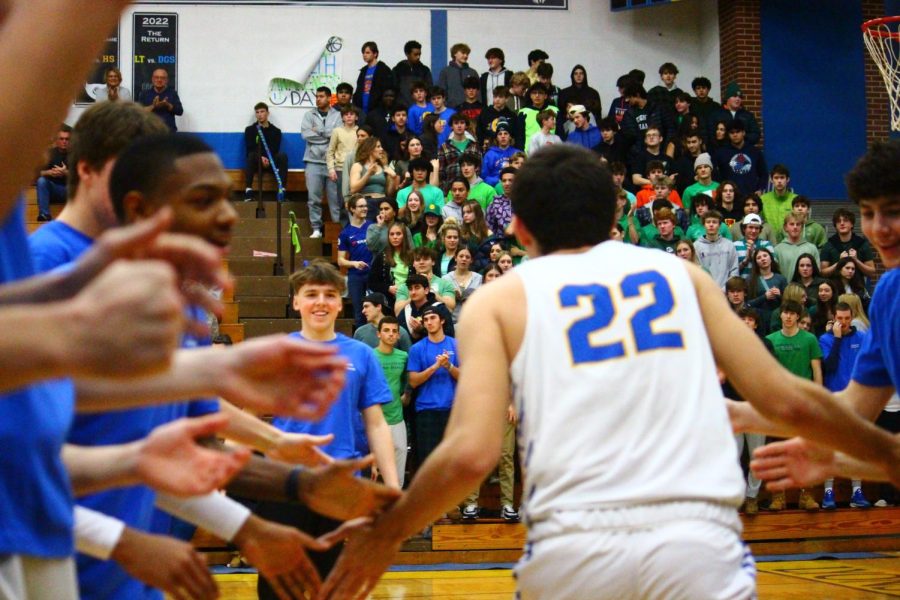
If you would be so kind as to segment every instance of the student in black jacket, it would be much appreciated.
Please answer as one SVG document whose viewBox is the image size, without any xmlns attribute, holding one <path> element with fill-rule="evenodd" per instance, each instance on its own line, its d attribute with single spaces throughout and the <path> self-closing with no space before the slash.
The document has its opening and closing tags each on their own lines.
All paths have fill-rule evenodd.
<svg viewBox="0 0 900 600">
<path fill-rule="evenodd" d="M 363 44 L 361 51 L 365 65 L 360 69 L 355 92 L 352 98 L 352 103 L 366 113 L 379 105 L 385 89 L 394 86 L 393 75 L 390 68 L 383 62 L 378 60 L 379 52 L 377 44 L 373 41 L 368 41 Z"/>
</svg>

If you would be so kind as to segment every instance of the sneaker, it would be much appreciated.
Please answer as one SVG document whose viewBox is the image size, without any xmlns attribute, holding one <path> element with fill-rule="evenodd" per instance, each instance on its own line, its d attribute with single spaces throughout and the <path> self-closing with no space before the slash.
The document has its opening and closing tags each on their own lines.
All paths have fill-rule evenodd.
<svg viewBox="0 0 900 600">
<path fill-rule="evenodd" d="M 800 496 L 798 500 L 798 508 L 802 510 L 813 511 L 818 511 L 820 508 L 820 506 L 806 490 L 801 490 Z"/>
<path fill-rule="evenodd" d="M 37 222 L 48 222 L 52 220 L 52 216 L 49 214 L 39 214 L 37 218 Z"/>
<path fill-rule="evenodd" d="M 463 519 L 477 519 L 479 515 L 479 509 L 477 505 L 473 504 L 469 504 L 462 509 L 461 514 Z"/>
<path fill-rule="evenodd" d="M 860 487 L 853 491 L 850 502 L 850 508 L 871 508 L 871 504 L 865 497 Z"/>
<path fill-rule="evenodd" d="M 835 499 L 834 492 L 832 488 L 826 488 L 824 493 L 823 500 L 821 504 L 822 509 L 828 510 L 832 510 L 836 509 L 836 504 Z"/>
<path fill-rule="evenodd" d="M 785 492 L 777 492 L 773 494 L 768 510 L 775 512 L 777 512 L 785 509 L 786 505 Z"/>
<path fill-rule="evenodd" d="M 323 235 L 322 231 L 318 229 L 314 229 L 311 234 L 309 238 L 314 239 L 322 238 L 324 236 Z"/>
<path fill-rule="evenodd" d="M 246 188 L 244 194 L 244 202 L 249 202 L 254 200 L 254 196 L 252 188 Z"/>
<path fill-rule="evenodd" d="M 744 510 L 745 514 L 750 515 L 756 515 L 759 511 L 758 500 L 755 498 L 748 497 L 745 499 Z"/>
<path fill-rule="evenodd" d="M 519 521 L 519 516 L 518 511 L 516 511 L 512 505 L 507 504 L 502 507 L 501 514 L 502 519 L 506 521 Z"/>
<path fill-rule="evenodd" d="M 890 506 L 886 500 L 884 499 L 880 499 L 874 503 L 874 506 L 880 508 L 884 508 Z"/>
</svg>

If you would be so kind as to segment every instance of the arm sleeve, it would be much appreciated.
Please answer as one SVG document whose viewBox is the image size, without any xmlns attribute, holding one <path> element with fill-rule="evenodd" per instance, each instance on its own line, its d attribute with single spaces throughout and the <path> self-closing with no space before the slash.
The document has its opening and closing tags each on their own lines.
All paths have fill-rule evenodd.
<svg viewBox="0 0 900 600">
<path fill-rule="evenodd" d="M 219 493 L 214 492 L 206 495 L 187 498 L 179 498 L 165 494 L 157 494 L 156 506 L 162 510 L 170 514 L 201 527 L 214 534 L 228 541 L 232 540 L 251 514 L 250 510 L 233 500 Z"/>
<path fill-rule="evenodd" d="M 834 373 L 838 368 L 840 357 L 841 345 L 844 338 L 837 338 L 827 334 L 820 337 L 819 344 L 823 359 L 822 365 L 824 373 Z"/>
<path fill-rule="evenodd" d="M 74 532 L 76 551 L 100 560 L 108 560 L 119 541 L 126 525 L 120 520 L 81 506 L 75 505 L 74 510 Z"/>
<path fill-rule="evenodd" d="M 183 106 L 177 91 L 172 90 L 171 102 L 173 106 L 172 114 L 178 116 L 183 115 Z"/>
</svg>

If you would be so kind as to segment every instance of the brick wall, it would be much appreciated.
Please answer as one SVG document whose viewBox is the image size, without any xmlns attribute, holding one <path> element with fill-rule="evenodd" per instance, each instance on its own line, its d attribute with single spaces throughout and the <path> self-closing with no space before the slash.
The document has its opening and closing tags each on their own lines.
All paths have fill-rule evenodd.
<svg viewBox="0 0 900 600">
<path fill-rule="evenodd" d="M 889 135 L 890 121 L 890 105 L 884 82 L 867 49 L 864 49 L 864 57 L 867 112 L 866 121 L 867 144 L 871 144 L 876 141 L 887 139 Z M 886 16 L 884 0 L 862 0 L 861 5 L 864 20 Z"/>
<path fill-rule="evenodd" d="M 763 140 L 759 145 L 764 145 L 764 125 L 762 117 L 762 81 L 760 22 L 760 0 L 718 0 L 720 49 L 720 75 L 723 88 L 718 99 L 724 100 L 724 88 L 732 81 L 738 81 L 744 95 L 744 107 L 754 113 L 758 120 L 763 134 Z"/>
</svg>

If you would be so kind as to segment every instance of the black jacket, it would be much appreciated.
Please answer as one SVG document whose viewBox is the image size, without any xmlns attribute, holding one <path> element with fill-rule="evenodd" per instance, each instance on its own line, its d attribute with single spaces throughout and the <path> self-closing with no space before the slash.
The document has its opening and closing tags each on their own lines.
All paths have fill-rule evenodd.
<svg viewBox="0 0 900 600">
<path fill-rule="evenodd" d="M 433 84 L 433 79 L 431 71 L 429 67 L 420 62 L 412 66 L 408 60 L 404 59 L 397 63 L 393 69 L 392 74 L 394 82 L 397 87 L 397 96 L 402 102 L 408 106 L 412 105 L 412 100 L 410 88 L 413 83 L 420 80 L 425 82 L 426 86 L 430 88 Z"/>
<path fill-rule="evenodd" d="M 394 86 L 394 79 L 390 68 L 383 61 L 378 61 L 375 68 L 369 102 L 369 109 L 379 106 L 381 101 L 381 97 L 386 88 Z M 352 97 L 352 101 L 353 105 L 361 109 L 363 108 L 363 95 L 366 72 L 369 66 L 363 66 L 360 70 L 357 81 L 356 88 Z"/>
</svg>

